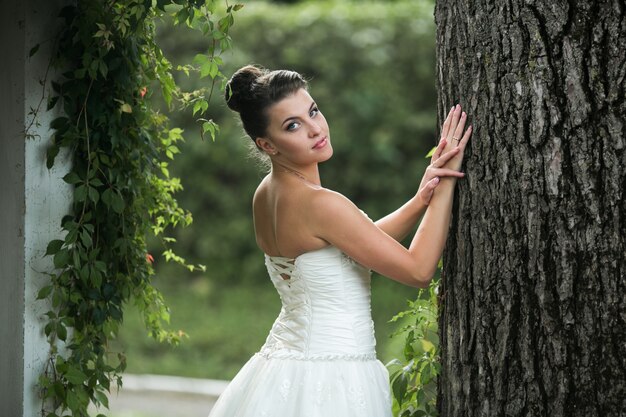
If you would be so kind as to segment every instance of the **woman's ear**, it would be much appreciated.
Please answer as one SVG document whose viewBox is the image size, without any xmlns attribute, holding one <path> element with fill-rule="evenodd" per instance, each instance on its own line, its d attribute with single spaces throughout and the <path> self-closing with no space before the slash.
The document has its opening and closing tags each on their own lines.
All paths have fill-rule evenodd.
<svg viewBox="0 0 626 417">
<path fill-rule="evenodd" d="M 278 152 L 272 142 L 266 138 L 256 138 L 255 142 L 258 148 L 265 152 L 269 155 L 276 155 L 279 153 Z"/>
</svg>

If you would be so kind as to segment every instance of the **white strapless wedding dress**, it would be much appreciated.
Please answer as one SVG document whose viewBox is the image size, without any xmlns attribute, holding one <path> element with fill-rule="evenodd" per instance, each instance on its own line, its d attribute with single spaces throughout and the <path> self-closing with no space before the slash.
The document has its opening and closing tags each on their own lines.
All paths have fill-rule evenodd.
<svg viewBox="0 0 626 417">
<path fill-rule="evenodd" d="M 374 331 L 370 308 L 370 272 L 349 258 L 332 245 L 321 249 L 305 253 L 294 259 L 266 256 L 265 261 L 270 277 L 281 298 L 282 308 L 262 348 L 245 364 L 220 397 L 208 417 L 391 417 L 391 400 L 387 370 L 376 357 Z"/>
</svg>

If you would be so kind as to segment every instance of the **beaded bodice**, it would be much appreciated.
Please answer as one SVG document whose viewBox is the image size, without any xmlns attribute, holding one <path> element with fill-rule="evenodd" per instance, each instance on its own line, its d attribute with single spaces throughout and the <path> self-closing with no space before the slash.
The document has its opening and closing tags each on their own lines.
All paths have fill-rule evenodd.
<svg viewBox="0 0 626 417">
<path fill-rule="evenodd" d="M 373 322 L 371 318 L 370 299 L 370 271 L 355 262 L 332 245 L 321 249 L 305 253 L 294 259 L 289 258 L 265 256 L 265 262 L 271 279 L 279 294 L 282 304 L 282 308 L 259 354 L 269 357 L 309 360 L 354 359 L 370 360 L 375 358 L 375 343 Z"/>
</svg>

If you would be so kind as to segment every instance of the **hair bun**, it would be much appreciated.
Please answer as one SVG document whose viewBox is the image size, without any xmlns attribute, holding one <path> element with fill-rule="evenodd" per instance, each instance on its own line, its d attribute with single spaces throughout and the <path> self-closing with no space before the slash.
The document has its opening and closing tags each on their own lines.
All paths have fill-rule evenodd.
<svg viewBox="0 0 626 417">
<path fill-rule="evenodd" d="M 241 68 L 234 73 L 228 82 L 226 87 L 225 96 L 226 102 L 229 108 L 240 113 L 246 101 L 250 101 L 253 86 L 256 80 L 264 74 L 263 70 L 260 68 L 252 65 L 248 65 Z"/>
</svg>

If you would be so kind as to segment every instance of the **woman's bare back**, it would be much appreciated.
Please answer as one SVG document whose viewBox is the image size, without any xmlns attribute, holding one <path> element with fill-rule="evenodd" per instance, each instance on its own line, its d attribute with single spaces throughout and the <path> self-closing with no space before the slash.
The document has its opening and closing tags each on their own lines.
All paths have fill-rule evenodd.
<svg viewBox="0 0 626 417">
<path fill-rule="evenodd" d="M 253 212 L 256 238 L 257 244 L 263 252 L 271 256 L 279 256 L 294 258 L 303 253 L 319 249 L 328 246 L 328 242 L 314 235 L 312 226 L 308 221 L 307 213 L 309 208 L 309 203 L 316 193 L 323 192 L 322 188 L 313 184 L 310 184 L 290 173 L 279 175 L 267 175 L 260 184 L 255 193 L 253 201 Z"/>
</svg>

